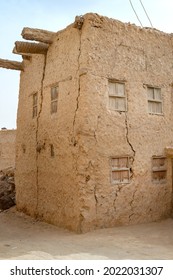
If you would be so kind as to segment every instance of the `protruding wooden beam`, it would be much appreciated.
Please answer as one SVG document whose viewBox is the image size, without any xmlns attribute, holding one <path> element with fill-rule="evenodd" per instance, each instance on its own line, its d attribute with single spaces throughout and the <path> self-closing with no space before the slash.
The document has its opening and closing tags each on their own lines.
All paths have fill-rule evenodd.
<svg viewBox="0 0 173 280">
<path fill-rule="evenodd" d="M 18 53 L 16 49 L 16 47 L 14 47 L 13 52 L 15 54 L 22 55 L 22 58 L 27 60 L 31 60 L 32 56 L 31 54 L 27 54 L 27 55 L 23 53 Z"/>
<path fill-rule="evenodd" d="M 39 41 L 39 42 L 51 44 L 53 42 L 53 38 L 56 33 L 54 32 L 49 31 L 40 29 L 37 29 L 25 27 L 25 29 L 24 27 L 21 34 L 24 39 L 34 41 Z"/>
<path fill-rule="evenodd" d="M 21 62 L 8 60 L 2 59 L 0 59 L 0 67 L 8 69 L 17 70 L 21 70 L 19 71 L 23 70 L 23 64 Z"/>
<path fill-rule="evenodd" d="M 80 28 L 81 30 L 84 22 L 84 20 L 83 16 L 76 16 L 75 18 L 74 27 L 80 30 Z"/>
<path fill-rule="evenodd" d="M 15 44 L 15 46 L 17 53 L 28 54 L 46 54 L 48 49 L 49 45 L 44 43 L 33 43 L 18 41 L 16 41 Z"/>
</svg>

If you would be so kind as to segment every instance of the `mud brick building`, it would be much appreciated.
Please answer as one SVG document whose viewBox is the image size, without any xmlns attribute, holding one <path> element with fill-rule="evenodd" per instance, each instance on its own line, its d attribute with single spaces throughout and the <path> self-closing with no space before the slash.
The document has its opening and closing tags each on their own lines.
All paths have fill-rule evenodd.
<svg viewBox="0 0 173 280">
<path fill-rule="evenodd" d="M 23 39 L 36 41 L 39 43 L 23 42 L 16 42 L 14 52 L 23 56 L 23 63 L 11 61 L 0 60 L 1 67 L 21 70 L 20 88 L 17 125 L 16 176 L 17 208 L 33 216 L 37 216 L 48 222 L 78 232 L 84 232 L 98 228 L 109 227 L 154 221 L 170 216 L 172 211 L 173 127 L 173 80 L 172 76 L 173 66 L 173 36 L 154 29 L 138 27 L 94 14 L 87 14 L 81 17 L 76 17 L 75 22 L 63 30 L 56 33 L 36 29 L 24 28 L 22 33 Z"/>
<path fill-rule="evenodd" d="M 16 130 L 1 129 L 0 132 L 0 170 L 7 169 L 5 168 L 13 167 L 14 169 L 15 163 L 15 152 L 16 134 Z"/>
</svg>

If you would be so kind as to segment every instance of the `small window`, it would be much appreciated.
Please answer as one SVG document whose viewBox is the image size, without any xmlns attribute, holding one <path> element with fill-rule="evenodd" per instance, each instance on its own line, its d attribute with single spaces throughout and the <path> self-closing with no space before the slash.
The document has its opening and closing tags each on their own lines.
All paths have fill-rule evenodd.
<svg viewBox="0 0 173 280">
<path fill-rule="evenodd" d="M 111 179 L 112 183 L 119 184 L 125 184 L 130 182 L 130 170 L 129 161 L 129 157 L 116 157 L 111 159 Z"/>
<path fill-rule="evenodd" d="M 37 107 L 39 106 L 37 106 L 38 100 L 38 93 L 34 93 L 33 96 L 33 111 L 32 115 L 34 119 L 36 117 L 38 112 L 37 113 L 38 109 Z"/>
<path fill-rule="evenodd" d="M 125 88 L 125 84 L 120 82 L 115 82 L 109 81 L 109 109 L 119 111 L 126 111 L 126 103 Z"/>
<path fill-rule="evenodd" d="M 161 89 L 159 88 L 148 87 L 148 112 L 151 114 L 162 114 L 162 100 Z"/>
<path fill-rule="evenodd" d="M 153 156 L 152 159 L 152 178 L 154 182 L 156 182 L 160 183 L 165 182 L 166 178 L 166 174 L 167 170 L 166 165 L 166 158 L 162 156 Z"/>
<path fill-rule="evenodd" d="M 58 98 L 58 88 L 57 86 L 52 88 L 51 89 L 51 114 L 55 113 L 57 112 Z"/>
</svg>

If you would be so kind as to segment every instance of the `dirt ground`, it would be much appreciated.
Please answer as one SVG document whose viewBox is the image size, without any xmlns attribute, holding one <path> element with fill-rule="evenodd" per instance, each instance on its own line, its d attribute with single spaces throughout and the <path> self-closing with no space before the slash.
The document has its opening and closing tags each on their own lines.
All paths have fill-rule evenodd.
<svg viewBox="0 0 173 280">
<path fill-rule="evenodd" d="M 36 259 L 40 260 L 49 259 L 89 259 L 87 260 L 96 259 L 100 260 L 103 259 L 168 259 L 173 259 L 173 219 L 169 219 L 157 222 L 147 224 L 119 227 L 106 229 L 102 229 L 80 235 L 56 227 L 33 219 L 23 214 L 16 211 L 14 207 L 9 210 L 0 213 L 0 259 Z"/>
</svg>

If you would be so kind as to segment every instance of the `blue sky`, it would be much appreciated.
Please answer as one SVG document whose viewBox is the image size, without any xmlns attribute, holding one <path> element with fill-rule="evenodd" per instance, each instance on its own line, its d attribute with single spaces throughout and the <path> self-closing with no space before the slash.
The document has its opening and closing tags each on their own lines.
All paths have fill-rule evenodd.
<svg viewBox="0 0 173 280">
<path fill-rule="evenodd" d="M 20 56 L 12 54 L 12 50 L 14 46 L 14 42 L 22 39 L 20 35 L 23 27 L 32 27 L 46 29 L 52 31 L 57 31 L 64 28 L 69 24 L 73 22 L 76 15 L 81 15 L 90 12 L 94 12 L 106 16 L 120 20 L 124 22 L 130 22 L 139 25 L 139 23 L 130 5 L 130 0 L 0 0 L 0 36 L 1 40 L 0 49 L 0 58 L 6 59 L 17 60 L 21 61 Z M 18 98 L 20 71 L 8 70 L 0 68 L 0 128 L 5 127 L 9 129 L 16 128 L 16 118 Z M 155 29 L 156 28 L 169 33 L 173 33 L 173 18 L 172 14 L 173 8 L 173 1 L 169 0 L 142 0 L 143 3 L 149 15 Z M 131 0 L 139 16 L 143 26 L 150 26 L 139 0 Z"/>
</svg>

